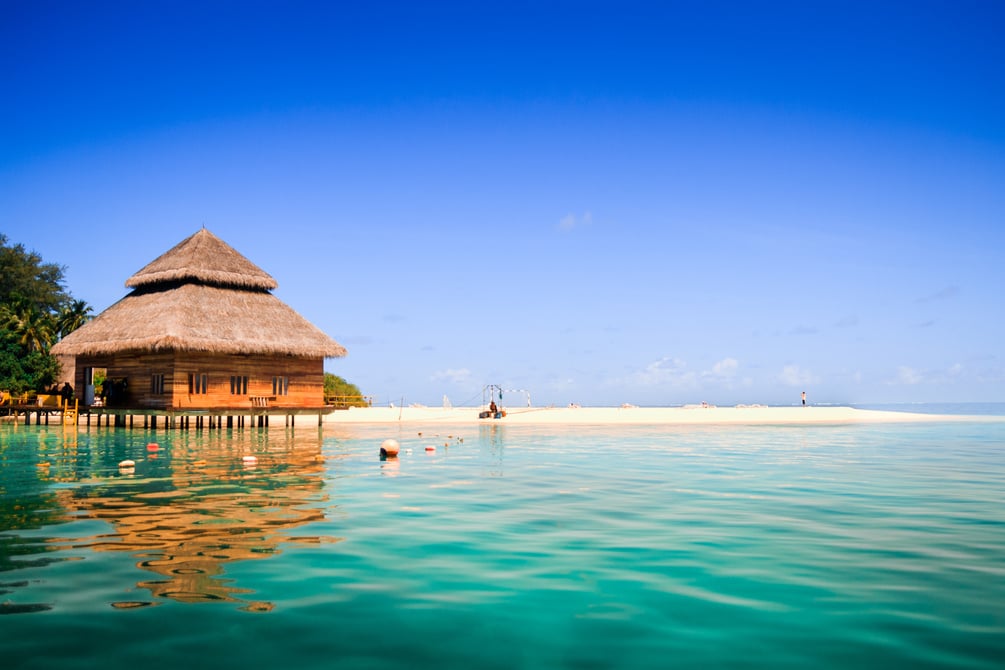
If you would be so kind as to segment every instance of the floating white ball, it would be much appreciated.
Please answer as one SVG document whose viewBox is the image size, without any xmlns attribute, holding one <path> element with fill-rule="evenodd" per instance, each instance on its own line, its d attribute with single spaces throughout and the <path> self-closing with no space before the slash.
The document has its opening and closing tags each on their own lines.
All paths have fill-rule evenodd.
<svg viewBox="0 0 1005 670">
<path fill-rule="evenodd" d="M 399 443 L 393 439 L 386 439 L 381 443 L 380 450 L 381 455 L 388 456 L 397 456 L 400 449 Z"/>
</svg>

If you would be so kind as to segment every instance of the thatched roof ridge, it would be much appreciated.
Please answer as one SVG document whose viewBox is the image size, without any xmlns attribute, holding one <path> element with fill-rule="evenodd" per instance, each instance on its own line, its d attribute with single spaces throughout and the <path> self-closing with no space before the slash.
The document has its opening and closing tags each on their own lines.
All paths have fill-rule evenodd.
<svg viewBox="0 0 1005 670">
<path fill-rule="evenodd" d="M 172 282 L 183 282 L 191 280 L 233 287 L 271 290 L 277 288 L 278 284 L 274 278 L 206 229 L 202 228 L 144 267 L 127 280 L 126 287 L 134 288 Z"/>
<path fill-rule="evenodd" d="M 110 355 L 128 351 L 179 351 L 229 354 L 286 355 L 308 358 L 344 357 L 347 353 L 344 348 L 272 294 L 262 290 L 236 290 L 219 286 L 191 283 L 164 290 L 139 289 L 126 296 L 79 329 L 71 333 L 53 347 L 53 353 L 86 356 Z"/>
</svg>

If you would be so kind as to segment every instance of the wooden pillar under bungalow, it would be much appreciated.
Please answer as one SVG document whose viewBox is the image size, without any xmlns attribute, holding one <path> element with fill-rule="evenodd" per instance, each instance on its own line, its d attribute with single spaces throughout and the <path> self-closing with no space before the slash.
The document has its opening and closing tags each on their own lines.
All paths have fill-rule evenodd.
<svg viewBox="0 0 1005 670">
<path fill-rule="evenodd" d="M 267 426 L 269 416 L 285 416 L 289 426 L 297 415 L 310 414 L 320 418 L 334 409 L 324 404 L 324 359 L 345 356 L 347 350 L 271 293 L 279 284 L 266 272 L 204 228 L 149 263 L 125 282 L 132 292 L 53 346 L 53 354 L 72 356 L 76 364 L 74 385 L 81 402 L 80 412 L 97 414 L 99 427 L 103 415 L 119 426 L 133 425 L 131 417 L 143 415 L 143 426 L 162 415 L 165 428 L 197 426 L 220 429 L 251 416 L 250 426 Z M 94 371 L 105 370 L 104 387 L 100 396 L 95 394 Z"/>
</svg>

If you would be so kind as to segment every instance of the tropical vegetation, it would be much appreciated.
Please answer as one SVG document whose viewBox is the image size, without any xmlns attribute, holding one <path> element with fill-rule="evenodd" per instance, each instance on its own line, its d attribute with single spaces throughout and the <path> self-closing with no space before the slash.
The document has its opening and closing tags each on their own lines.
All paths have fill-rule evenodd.
<svg viewBox="0 0 1005 670">
<path fill-rule="evenodd" d="M 0 388 L 17 394 L 32 390 L 41 391 L 58 381 L 60 371 L 58 362 L 50 353 L 51 346 L 60 339 L 81 326 L 91 318 L 92 309 L 84 300 L 75 300 L 64 286 L 64 267 L 44 260 L 36 252 L 26 250 L 22 244 L 10 244 L 6 235 L 0 233 Z"/>
</svg>

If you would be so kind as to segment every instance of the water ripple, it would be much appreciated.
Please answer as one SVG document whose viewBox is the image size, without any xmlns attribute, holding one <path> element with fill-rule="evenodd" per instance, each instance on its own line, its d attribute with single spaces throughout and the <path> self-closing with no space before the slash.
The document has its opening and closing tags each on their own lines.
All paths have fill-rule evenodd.
<svg viewBox="0 0 1005 670">
<path fill-rule="evenodd" d="M 158 644 L 159 659 L 171 664 L 186 663 L 179 649 L 195 648 L 246 667 L 298 659 L 298 667 L 508 667 L 862 667 L 993 668 L 1005 654 L 1005 508 L 1005 430 L 995 424 L 927 424 L 923 426 L 612 428 L 459 427 L 427 454 L 431 437 L 359 426 L 314 436 L 281 431 L 210 433 L 81 432 L 73 441 L 47 429 L 3 429 L 0 512 L 0 613 L 6 614 L 0 637 L 11 655 L 71 665 L 71 650 L 119 643 L 123 623 Z M 403 447 L 400 458 L 380 461 L 376 446 L 390 436 Z M 126 646 L 106 668 L 136 665 L 141 653 Z M 114 466 L 125 457 L 136 461 L 135 473 L 123 476 Z M 154 459 L 144 447 L 152 438 L 162 442 Z M 45 636 L 32 622 L 46 620 Z M 48 644 L 57 631 L 64 645 Z"/>
</svg>

